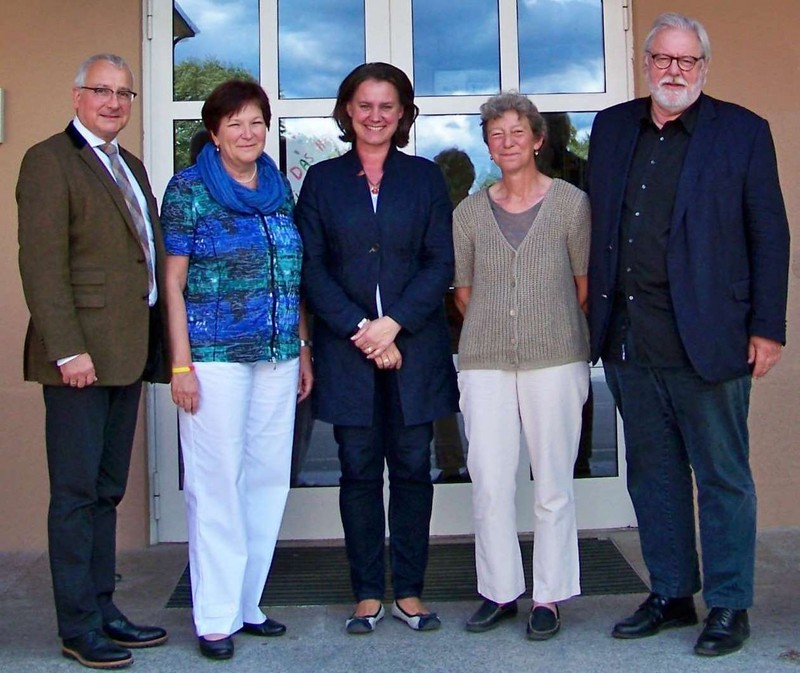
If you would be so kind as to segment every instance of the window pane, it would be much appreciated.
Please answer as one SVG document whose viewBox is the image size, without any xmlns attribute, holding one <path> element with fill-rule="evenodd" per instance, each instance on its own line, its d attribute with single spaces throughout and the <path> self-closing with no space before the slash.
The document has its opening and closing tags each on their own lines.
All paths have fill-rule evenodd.
<svg viewBox="0 0 800 673">
<path fill-rule="evenodd" d="M 537 165 L 540 171 L 552 177 L 560 178 L 584 190 L 586 189 L 586 169 L 590 131 L 596 113 L 577 113 L 552 112 L 543 114 L 547 123 L 547 139 L 537 159 Z"/>
<path fill-rule="evenodd" d="M 574 477 L 579 478 L 608 477 L 619 476 L 617 453 L 616 408 L 611 392 L 606 383 L 602 366 L 591 367 L 590 389 L 588 398 L 583 409 L 583 424 L 578 453 L 574 469 Z"/>
<path fill-rule="evenodd" d="M 487 149 L 482 139 L 479 114 L 473 115 L 421 115 L 415 122 L 416 151 L 418 155 L 434 160 L 442 166 L 453 200 L 458 203 L 464 196 L 464 174 L 470 175 L 470 163 L 475 176 L 467 192 L 471 193 L 496 181 L 499 177 L 499 171 L 489 158 Z M 437 155 L 446 152 L 437 161 Z"/>
<path fill-rule="evenodd" d="M 520 91 L 527 93 L 572 93 L 605 91 L 602 0 L 518 0 Z"/>
<path fill-rule="evenodd" d="M 340 83 L 351 70 L 365 61 L 365 33 L 364 0 L 281 0 L 279 4 L 279 96 L 284 99 L 303 98 L 335 98 Z"/>
<path fill-rule="evenodd" d="M 196 155 L 205 143 L 199 144 L 201 141 L 201 137 L 208 137 L 201 120 L 174 120 L 173 125 L 174 137 L 173 172 L 177 172 L 187 167 L 195 162 Z"/>
<path fill-rule="evenodd" d="M 204 100 L 215 86 L 232 77 L 247 77 L 259 80 L 259 0 L 222 0 L 215 2 L 204 0 L 183 0 L 173 3 L 174 77 L 174 101 Z"/>
<path fill-rule="evenodd" d="M 413 17 L 414 93 L 419 96 L 486 94 L 497 92 L 499 88 L 499 26 L 497 2 L 488 2 L 484 0 L 414 0 L 412 5 Z"/>
<path fill-rule="evenodd" d="M 350 144 L 339 140 L 340 130 L 332 118 L 328 117 L 318 118 L 281 118 L 279 122 L 280 136 L 280 166 L 289 180 L 296 200 L 308 168 L 314 163 L 343 154 L 350 149 Z"/>
</svg>

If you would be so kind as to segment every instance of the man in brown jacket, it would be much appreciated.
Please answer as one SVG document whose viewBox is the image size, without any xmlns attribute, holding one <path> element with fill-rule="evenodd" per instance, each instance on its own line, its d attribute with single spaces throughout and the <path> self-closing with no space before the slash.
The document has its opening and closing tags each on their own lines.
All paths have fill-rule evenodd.
<svg viewBox="0 0 800 673">
<path fill-rule="evenodd" d="M 133 625 L 114 604 L 116 509 L 125 492 L 142 381 L 168 381 L 159 284 L 164 253 L 156 205 L 143 164 L 115 143 L 117 134 L 127 125 L 134 97 L 132 71 L 120 57 L 104 53 L 87 59 L 78 71 L 73 88 L 74 119 L 64 131 L 32 147 L 23 158 L 17 188 L 19 223 L 19 263 L 26 300 L 31 314 L 25 345 L 24 378 L 42 383 L 46 414 L 46 438 L 51 497 L 48 516 L 49 552 L 62 653 L 91 668 L 121 668 L 134 661 L 128 648 L 159 645 L 168 639 L 164 629 Z"/>
</svg>

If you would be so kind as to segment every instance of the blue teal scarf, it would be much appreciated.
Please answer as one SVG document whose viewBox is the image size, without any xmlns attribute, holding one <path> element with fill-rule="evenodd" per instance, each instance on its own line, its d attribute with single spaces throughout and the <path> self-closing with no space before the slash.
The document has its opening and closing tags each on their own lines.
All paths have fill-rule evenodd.
<svg viewBox="0 0 800 673">
<path fill-rule="evenodd" d="M 253 190 L 246 188 L 231 178 L 223 166 L 221 158 L 213 143 L 208 142 L 197 157 L 197 165 L 202 179 L 216 201 L 234 212 L 249 215 L 253 214 L 270 215 L 279 209 L 286 200 L 286 189 L 283 177 L 273 160 L 263 152 L 257 160 L 258 174 L 257 188 Z"/>
</svg>

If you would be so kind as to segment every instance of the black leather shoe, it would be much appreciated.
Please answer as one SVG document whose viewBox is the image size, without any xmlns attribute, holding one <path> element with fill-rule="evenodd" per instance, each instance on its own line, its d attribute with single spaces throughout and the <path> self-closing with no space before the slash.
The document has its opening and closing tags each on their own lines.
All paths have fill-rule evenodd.
<svg viewBox="0 0 800 673">
<path fill-rule="evenodd" d="M 539 606 L 532 609 L 529 614 L 526 630 L 527 638 L 531 640 L 543 641 L 551 638 L 557 634 L 560 629 L 560 616 L 557 605 L 555 612 L 544 606 Z"/>
<path fill-rule="evenodd" d="M 744 610 L 715 607 L 711 609 L 706 620 L 704 629 L 699 637 L 694 649 L 696 654 L 706 656 L 716 656 L 728 654 L 739 650 L 750 635 L 748 612 Z"/>
<path fill-rule="evenodd" d="M 267 617 L 264 622 L 257 624 L 244 622 L 241 631 L 246 634 L 264 637 L 274 637 L 283 635 L 287 630 L 285 625 Z"/>
<path fill-rule="evenodd" d="M 516 600 L 503 604 L 499 604 L 486 598 L 481 605 L 466 623 L 466 630 L 472 632 L 483 632 L 488 631 L 498 626 L 502 620 L 512 618 L 517 615 L 518 610 Z"/>
<path fill-rule="evenodd" d="M 103 625 L 103 630 L 107 636 L 120 646 L 128 648 L 143 648 L 156 646 L 165 643 L 168 638 L 167 633 L 163 628 L 152 626 L 140 626 L 134 624 L 124 616 Z"/>
<path fill-rule="evenodd" d="M 668 598 L 652 592 L 648 597 L 639 607 L 633 615 L 617 623 L 612 630 L 612 636 L 616 638 L 631 639 L 655 635 L 662 629 L 679 627 L 697 624 L 698 620 L 694 605 L 693 597 Z"/>
<path fill-rule="evenodd" d="M 118 645 L 108 638 L 101 630 L 96 629 L 75 637 L 62 639 L 62 653 L 65 657 L 74 659 L 86 667 L 101 669 L 117 669 L 129 666 L 134 662 L 130 651 Z"/>
<path fill-rule="evenodd" d="M 217 640 L 209 640 L 199 635 L 198 641 L 200 652 L 205 657 L 214 660 L 221 660 L 233 658 L 234 653 L 234 645 L 233 640 L 230 636 Z"/>
</svg>

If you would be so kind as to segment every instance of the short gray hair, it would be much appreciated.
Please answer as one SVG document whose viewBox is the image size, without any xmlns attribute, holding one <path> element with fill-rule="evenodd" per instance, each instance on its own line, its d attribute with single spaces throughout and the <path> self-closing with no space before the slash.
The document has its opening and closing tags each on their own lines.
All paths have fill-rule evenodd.
<svg viewBox="0 0 800 673">
<path fill-rule="evenodd" d="M 688 32 L 693 32 L 699 40 L 702 51 L 702 56 L 708 65 L 711 59 L 711 47 L 709 38 L 706 30 L 700 22 L 692 18 L 678 13 L 669 12 L 659 15 L 655 20 L 650 31 L 645 39 L 643 49 L 645 53 L 649 53 L 652 43 L 659 32 L 666 29 L 673 29 Z"/>
<path fill-rule="evenodd" d="M 86 85 L 86 75 L 93 64 L 100 61 L 106 61 L 116 68 L 127 70 L 131 77 L 131 84 L 134 80 L 132 70 L 125 60 L 121 57 L 117 55 L 108 53 L 100 53 L 89 57 L 81 63 L 75 77 L 74 86 L 80 87 Z"/>
<path fill-rule="evenodd" d="M 515 111 L 520 117 L 528 120 L 531 129 L 535 138 L 545 139 L 546 133 L 546 121 L 537 108 L 526 96 L 514 91 L 504 91 L 491 97 L 480 106 L 481 126 L 484 141 L 488 146 L 487 126 L 489 122 L 501 118 L 506 112 Z"/>
</svg>

